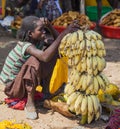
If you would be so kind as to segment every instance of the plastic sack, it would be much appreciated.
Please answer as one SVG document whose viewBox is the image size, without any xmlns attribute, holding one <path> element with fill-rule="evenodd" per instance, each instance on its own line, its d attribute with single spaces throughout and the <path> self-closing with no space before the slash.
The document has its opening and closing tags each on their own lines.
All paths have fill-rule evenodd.
<svg viewBox="0 0 120 129">
<path fill-rule="evenodd" d="M 52 74 L 51 81 L 50 79 L 49 91 L 51 94 L 55 93 L 62 85 L 63 83 L 67 83 L 68 79 L 68 58 L 66 57 L 60 57 L 62 58 L 57 59 L 57 61 Z"/>
</svg>

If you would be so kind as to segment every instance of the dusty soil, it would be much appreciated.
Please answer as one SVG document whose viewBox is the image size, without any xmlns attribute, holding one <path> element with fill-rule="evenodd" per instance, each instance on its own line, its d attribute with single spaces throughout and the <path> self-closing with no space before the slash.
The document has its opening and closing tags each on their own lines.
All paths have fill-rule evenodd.
<svg viewBox="0 0 120 129">
<path fill-rule="evenodd" d="M 22 111 L 18 110 L 14 110 L 7 107 L 7 105 L 3 104 L 1 104 L 0 107 L 0 121 L 7 119 L 15 119 L 18 121 L 24 121 L 30 124 L 33 128 L 34 129 L 88 129 L 86 128 L 95 129 L 104 129 L 106 124 L 106 123 L 101 120 L 94 122 L 93 123 L 89 125 L 81 126 L 78 123 L 78 119 L 70 119 L 56 112 L 50 111 L 52 110 L 47 110 L 41 107 L 41 106 L 37 109 L 39 113 L 39 119 L 35 120 L 29 120 L 25 118 L 25 115 L 23 109 Z M 108 79 L 113 83 L 117 84 L 120 88 L 120 81 L 119 76 L 120 78 L 120 40 L 114 39 L 103 38 L 104 44 L 105 42 L 105 46 L 107 53 L 107 54 L 105 58 L 107 63 L 107 65 L 103 72 L 107 75 Z M 9 51 L 14 47 L 16 43 L 15 42 L 16 40 L 12 35 L 0 28 L 0 71 L 1 71 L 4 61 Z M 0 100 L 4 100 L 5 96 L 6 97 L 0 89 Z"/>
</svg>

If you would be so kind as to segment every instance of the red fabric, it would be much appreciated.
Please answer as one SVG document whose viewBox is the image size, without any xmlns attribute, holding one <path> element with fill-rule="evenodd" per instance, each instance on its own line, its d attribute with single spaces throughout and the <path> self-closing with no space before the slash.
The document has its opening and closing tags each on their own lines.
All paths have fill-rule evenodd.
<svg viewBox="0 0 120 129">
<path fill-rule="evenodd" d="M 5 103 L 9 105 L 7 106 L 10 107 L 10 108 L 20 110 L 24 110 L 25 104 L 26 106 L 27 98 L 20 99 L 16 98 L 5 98 Z M 35 100 L 42 100 L 44 96 L 44 94 L 39 92 L 36 92 L 35 96 Z"/>
</svg>

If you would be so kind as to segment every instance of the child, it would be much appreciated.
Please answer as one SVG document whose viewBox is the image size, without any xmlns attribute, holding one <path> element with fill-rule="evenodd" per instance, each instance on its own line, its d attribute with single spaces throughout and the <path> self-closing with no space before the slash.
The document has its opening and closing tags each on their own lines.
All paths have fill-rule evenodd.
<svg viewBox="0 0 120 129">
<path fill-rule="evenodd" d="M 35 16 L 28 16 L 23 19 L 21 27 L 19 31 L 18 32 L 18 37 L 20 41 L 16 44 L 15 48 L 13 48 L 7 57 L 1 73 L 0 76 L 0 82 L 6 85 L 4 91 L 7 96 L 11 98 L 22 98 L 27 97 L 27 101 L 25 109 L 27 119 L 35 119 L 37 118 L 37 114 L 35 108 L 34 98 L 36 86 L 40 84 L 43 86 L 43 93 L 48 93 L 49 85 L 50 80 L 54 66 L 58 57 L 58 48 L 61 40 L 67 33 L 72 32 L 77 29 L 78 29 L 79 25 L 75 23 L 70 25 L 67 29 L 60 34 L 58 36 L 58 33 L 52 26 L 48 20 L 44 18 L 39 18 Z M 55 40 L 50 44 L 47 39 L 45 33 L 44 28 L 48 28 Z"/>
</svg>

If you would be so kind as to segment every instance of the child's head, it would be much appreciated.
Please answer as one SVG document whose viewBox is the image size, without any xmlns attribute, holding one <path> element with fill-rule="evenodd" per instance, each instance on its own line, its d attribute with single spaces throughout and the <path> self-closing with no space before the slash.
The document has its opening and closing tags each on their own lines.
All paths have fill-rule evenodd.
<svg viewBox="0 0 120 129">
<path fill-rule="evenodd" d="M 29 16 L 25 17 L 22 21 L 21 27 L 18 31 L 17 36 L 19 40 L 25 41 L 29 41 L 29 42 L 33 40 L 41 40 L 39 39 L 43 36 L 44 32 L 43 34 L 44 30 L 44 25 L 42 21 L 40 21 L 40 19 L 38 17 L 34 16 Z"/>
</svg>

